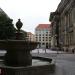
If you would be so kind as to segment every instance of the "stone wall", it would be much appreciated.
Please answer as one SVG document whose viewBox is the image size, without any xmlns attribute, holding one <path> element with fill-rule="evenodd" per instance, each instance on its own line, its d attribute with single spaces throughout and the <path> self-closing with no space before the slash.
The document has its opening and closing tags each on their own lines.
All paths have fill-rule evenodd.
<svg viewBox="0 0 75 75">
<path fill-rule="evenodd" d="M 61 1 L 58 6 L 55 12 L 59 13 L 59 21 L 54 20 L 54 19 L 56 16 L 57 15 L 53 15 L 53 17 L 51 21 L 52 23 L 53 21 L 56 22 L 57 25 L 56 26 L 58 25 L 59 26 L 58 31 L 59 29 L 59 35 L 58 33 L 59 39 L 59 45 L 61 45 L 61 47 L 66 49 L 67 47 L 70 51 L 74 48 L 75 44 L 75 0 L 61 0 Z M 54 26 L 55 26 L 55 25 L 54 24 Z"/>
</svg>

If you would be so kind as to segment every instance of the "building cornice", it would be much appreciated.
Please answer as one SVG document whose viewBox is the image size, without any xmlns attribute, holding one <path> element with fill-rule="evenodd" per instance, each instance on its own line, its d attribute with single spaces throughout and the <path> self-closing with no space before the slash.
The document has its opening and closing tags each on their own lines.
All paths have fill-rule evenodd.
<svg viewBox="0 0 75 75">
<path fill-rule="evenodd" d="M 62 4 L 62 0 L 58 6 L 57 10 L 55 10 L 61 14 L 61 13 L 64 14 L 65 14 L 69 12 L 70 12 L 75 5 L 75 0 L 65 0 Z"/>
<path fill-rule="evenodd" d="M 74 0 L 71 0 L 69 4 L 65 7 L 62 14 L 66 14 L 72 11 L 72 10 L 75 5 L 75 4 Z"/>
<path fill-rule="evenodd" d="M 56 10 L 57 12 L 62 13 L 62 12 L 66 6 L 71 2 L 69 1 L 73 1 L 71 0 L 61 0 L 61 1 L 58 6 Z"/>
</svg>

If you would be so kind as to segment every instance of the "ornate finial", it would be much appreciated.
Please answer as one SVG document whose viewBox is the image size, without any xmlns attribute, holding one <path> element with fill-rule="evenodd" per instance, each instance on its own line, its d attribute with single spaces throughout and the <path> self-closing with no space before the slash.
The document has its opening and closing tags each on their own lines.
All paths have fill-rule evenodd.
<svg viewBox="0 0 75 75">
<path fill-rule="evenodd" d="M 19 18 L 18 21 L 16 24 L 17 29 L 20 30 L 23 24 Z"/>
</svg>

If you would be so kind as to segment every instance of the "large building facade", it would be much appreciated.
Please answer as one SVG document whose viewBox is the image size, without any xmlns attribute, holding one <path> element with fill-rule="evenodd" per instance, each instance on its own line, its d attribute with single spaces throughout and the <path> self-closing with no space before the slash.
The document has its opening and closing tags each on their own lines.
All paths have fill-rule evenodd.
<svg viewBox="0 0 75 75">
<path fill-rule="evenodd" d="M 30 41 L 35 42 L 36 40 L 35 39 L 35 35 L 33 33 L 29 32 L 27 32 L 27 37 L 28 41 Z"/>
<path fill-rule="evenodd" d="M 65 48 L 63 49 L 65 50 L 69 49 L 67 50 L 72 51 L 75 47 L 75 0 L 61 0 L 61 1 L 56 10 L 56 11 L 51 13 L 50 15 L 50 19 L 49 19 L 51 23 L 52 27 L 52 38 L 56 40 L 58 48 L 59 47 Z"/>
<path fill-rule="evenodd" d="M 41 48 L 50 48 L 51 46 L 51 36 L 50 32 L 51 34 L 50 29 L 50 24 L 40 24 L 36 27 L 35 31 L 36 41 L 40 43 L 38 47 Z"/>
</svg>

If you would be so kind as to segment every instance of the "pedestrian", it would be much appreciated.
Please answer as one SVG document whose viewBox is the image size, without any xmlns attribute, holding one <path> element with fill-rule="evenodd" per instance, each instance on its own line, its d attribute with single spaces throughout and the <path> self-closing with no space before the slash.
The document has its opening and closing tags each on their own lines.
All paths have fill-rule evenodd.
<svg viewBox="0 0 75 75">
<path fill-rule="evenodd" d="M 74 54 L 74 49 L 72 49 L 72 53 Z"/>
<path fill-rule="evenodd" d="M 66 48 L 66 52 L 68 52 L 68 48 Z"/>
</svg>

